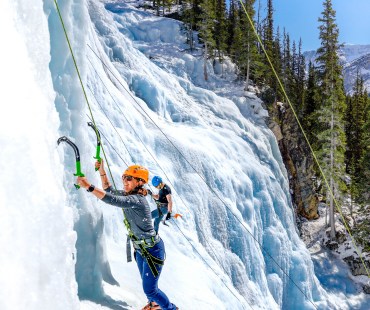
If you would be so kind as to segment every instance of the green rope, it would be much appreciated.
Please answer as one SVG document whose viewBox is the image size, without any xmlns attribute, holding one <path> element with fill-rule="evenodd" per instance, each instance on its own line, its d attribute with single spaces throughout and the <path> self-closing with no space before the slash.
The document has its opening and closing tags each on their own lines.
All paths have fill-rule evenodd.
<svg viewBox="0 0 370 310">
<path fill-rule="evenodd" d="M 77 73 L 83 92 L 85 99 L 89 109 L 92 121 L 95 127 L 96 135 L 101 145 L 107 166 L 113 182 L 115 190 L 117 190 L 109 164 L 107 157 L 100 139 L 100 136 L 98 132 L 95 120 L 93 116 L 92 110 L 89 102 L 87 96 L 78 67 L 77 63 L 75 59 L 73 51 L 64 23 L 57 1 L 58 0 L 54 0 L 56 7 L 63 29 L 69 48 L 74 64 Z M 155 276 L 158 275 L 158 272 L 149 254 L 151 254 L 142 246 L 140 246 L 141 250 L 146 257 L 152 271 Z M 131 239 L 138 239 L 133 233 L 130 227 L 130 225 L 125 215 L 124 209 L 122 208 L 124 219 L 124 223 Z"/>
<path fill-rule="evenodd" d="M 86 93 L 78 67 L 73 51 L 68 35 L 66 29 L 57 1 L 58 0 L 54 0 L 55 5 L 60 19 L 65 36 L 68 45 L 73 61 L 83 92 L 85 100 L 86 100 L 93 124 L 94 124 L 95 128 L 97 128 L 95 120 L 93 116 L 92 110 Z M 99 140 L 104 156 L 110 174 L 115 188 L 117 190 L 113 177 L 107 157 L 98 133 L 96 129 L 96 134 Z"/>
</svg>

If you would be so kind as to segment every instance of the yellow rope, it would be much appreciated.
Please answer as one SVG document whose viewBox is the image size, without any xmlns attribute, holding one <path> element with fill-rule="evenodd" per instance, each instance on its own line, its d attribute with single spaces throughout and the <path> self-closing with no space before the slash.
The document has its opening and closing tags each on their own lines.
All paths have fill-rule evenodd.
<svg viewBox="0 0 370 310">
<path fill-rule="evenodd" d="M 265 54 L 273 72 L 290 107 L 293 113 L 302 132 L 304 137 L 307 142 L 317 165 L 323 178 L 326 185 L 329 190 L 329 192 L 332 197 L 336 207 L 341 217 L 345 227 L 353 243 L 354 247 L 358 254 L 365 269 L 367 273 L 368 277 L 370 277 L 369 271 L 364 261 L 361 253 L 358 249 L 354 238 L 352 235 L 347 223 L 340 209 L 330 186 L 322 169 L 320 164 L 303 128 L 293 107 L 283 85 L 282 84 L 280 79 L 265 48 L 259 35 L 250 16 L 243 3 L 242 0 L 239 0 L 241 5 L 256 36 Z"/>
</svg>

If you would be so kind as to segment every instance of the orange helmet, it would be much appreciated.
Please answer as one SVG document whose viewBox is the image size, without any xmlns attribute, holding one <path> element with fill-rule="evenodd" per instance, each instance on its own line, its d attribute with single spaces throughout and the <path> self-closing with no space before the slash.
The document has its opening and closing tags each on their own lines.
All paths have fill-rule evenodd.
<svg viewBox="0 0 370 310">
<path fill-rule="evenodd" d="M 129 166 L 124 172 L 124 175 L 128 175 L 133 177 L 136 178 L 141 179 L 146 183 L 148 182 L 149 176 L 149 171 L 145 167 L 138 165 L 131 165 L 133 166 Z"/>
</svg>

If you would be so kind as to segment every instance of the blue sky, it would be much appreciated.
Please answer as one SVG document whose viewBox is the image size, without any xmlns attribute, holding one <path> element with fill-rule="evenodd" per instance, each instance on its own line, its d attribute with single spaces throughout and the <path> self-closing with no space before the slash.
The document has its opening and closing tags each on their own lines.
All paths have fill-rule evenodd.
<svg viewBox="0 0 370 310">
<path fill-rule="evenodd" d="M 280 26 L 281 32 L 284 26 L 292 38 L 297 41 L 302 38 L 304 51 L 316 49 L 320 46 L 319 38 L 318 19 L 323 9 L 323 0 L 274 0 L 274 16 L 275 26 Z M 332 0 L 334 10 L 336 11 L 336 18 L 340 33 L 339 39 L 341 43 L 358 44 L 370 44 L 370 0 Z M 266 6 L 267 0 L 260 0 L 263 8 Z M 266 15 L 265 9 L 261 14 Z"/>
</svg>

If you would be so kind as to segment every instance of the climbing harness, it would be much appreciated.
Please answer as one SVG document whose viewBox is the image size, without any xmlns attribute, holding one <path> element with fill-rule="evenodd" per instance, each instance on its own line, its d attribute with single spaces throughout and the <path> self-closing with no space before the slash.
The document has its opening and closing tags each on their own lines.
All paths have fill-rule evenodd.
<svg viewBox="0 0 370 310">
<path fill-rule="evenodd" d="M 159 216 L 163 216 L 163 211 L 162 213 L 161 207 L 167 207 L 168 205 L 168 203 L 162 203 L 158 201 L 155 201 Z"/>
<path fill-rule="evenodd" d="M 159 218 L 163 216 L 164 215 L 161 209 L 161 207 L 167 207 L 168 205 L 168 203 L 162 203 L 158 201 L 155 201 L 157 210 L 158 212 L 158 216 Z M 166 219 L 165 218 L 161 221 L 163 225 L 168 226 L 170 226 L 166 223 Z M 152 183 L 153 185 L 153 182 Z"/>
<path fill-rule="evenodd" d="M 147 248 L 151 248 L 157 244 L 161 239 L 157 234 L 155 237 L 144 239 L 140 239 L 135 236 L 132 232 L 130 225 L 126 217 L 123 221 L 129 234 L 128 234 L 126 243 L 127 263 L 132 261 L 130 240 L 132 242 L 135 250 L 139 250 L 141 254 L 146 260 L 154 277 L 157 277 L 159 274 L 156 265 L 164 265 L 164 261 L 150 254 Z"/>
<path fill-rule="evenodd" d="M 81 168 L 80 157 L 79 150 L 75 143 L 73 143 L 70 139 L 65 136 L 61 136 L 57 141 L 58 146 L 61 142 L 65 142 L 70 145 L 73 149 L 75 154 L 76 166 L 76 173 L 73 175 L 76 176 L 82 177 L 86 176 L 82 173 Z M 81 187 L 77 184 L 74 184 L 75 188 L 78 189 Z"/>
</svg>

